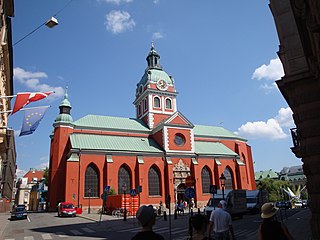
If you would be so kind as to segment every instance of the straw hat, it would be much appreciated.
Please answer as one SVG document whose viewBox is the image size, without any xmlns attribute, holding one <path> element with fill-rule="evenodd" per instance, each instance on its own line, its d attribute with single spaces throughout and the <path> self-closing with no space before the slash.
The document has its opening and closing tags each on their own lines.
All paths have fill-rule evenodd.
<svg viewBox="0 0 320 240">
<path fill-rule="evenodd" d="M 272 203 L 265 203 L 261 208 L 262 214 L 261 212 L 261 217 L 264 218 L 270 218 L 275 215 L 278 210 L 278 208 L 274 207 L 274 204 Z"/>
</svg>

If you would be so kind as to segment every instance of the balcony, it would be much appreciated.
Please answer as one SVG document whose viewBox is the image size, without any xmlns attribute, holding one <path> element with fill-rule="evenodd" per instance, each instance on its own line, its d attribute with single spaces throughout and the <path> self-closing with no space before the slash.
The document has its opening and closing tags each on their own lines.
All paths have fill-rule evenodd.
<svg viewBox="0 0 320 240">
<path fill-rule="evenodd" d="M 293 147 L 291 147 L 292 152 L 297 156 L 295 157 L 302 158 L 302 154 L 298 132 L 297 128 L 292 128 L 290 129 L 293 143 Z"/>
</svg>

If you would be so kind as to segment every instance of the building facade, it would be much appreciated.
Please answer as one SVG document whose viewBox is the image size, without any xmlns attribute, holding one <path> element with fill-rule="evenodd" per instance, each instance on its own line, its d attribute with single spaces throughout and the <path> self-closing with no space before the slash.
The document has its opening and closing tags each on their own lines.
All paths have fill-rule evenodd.
<svg viewBox="0 0 320 240">
<path fill-rule="evenodd" d="M 185 180 L 187 176 L 192 176 L 195 181 L 194 187 L 195 193 L 194 200 L 198 207 L 204 205 L 210 197 L 210 185 L 216 185 L 221 188 L 219 180 L 222 173 L 226 178 L 225 189 L 256 189 L 251 149 L 246 140 L 222 127 L 195 125 L 188 120 L 182 113 L 178 111 L 177 96 L 174 79 L 165 72 L 160 64 L 160 56 L 152 46 L 147 58 L 147 67 L 141 79 L 136 85 L 135 100 L 136 118 L 124 118 L 108 116 L 88 115 L 74 122 L 71 115 L 71 106 L 67 92 L 59 107 L 60 113 L 53 124 L 54 128 L 51 138 L 49 173 L 49 201 L 51 209 L 55 209 L 59 201 L 69 201 L 78 206 L 87 207 L 90 201 L 91 206 L 99 208 L 102 202 L 100 197 L 104 190 L 104 186 L 109 186 L 119 195 L 141 186 L 140 200 L 141 204 L 157 204 L 161 201 L 165 202 L 169 194 L 172 203 L 186 199 L 184 193 L 187 186 Z"/>
<path fill-rule="evenodd" d="M 8 118 L 10 107 L 10 97 L 6 97 L 13 95 L 13 65 L 11 19 L 14 15 L 14 4 L 13 0 L 0 0 L 0 10 L 1 8 L 0 17 L 0 39 L 1 43 L 0 50 L 0 212 L 4 212 L 9 210 L 14 188 L 16 165 L 16 155 L 13 130 L 7 128 L 8 122 Z"/>
<path fill-rule="evenodd" d="M 15 196 L 15 205 L 25 205 L 27 210 L 37 211 L 38 209 L 39 199 L 38 194 L 39 196 L 39 192 L 38 190 L 39 183 L 44 177 L 44 171 L 42 170 L 30 169 L 23 177 L 18 180 L 17 185 L 17 192 Z M 37 189 L 34 189 L 35 186 Z"/>
<path fill-rule="evenodd" d="M 297 128 L 292 130 L 293 144 L 292 151 L 298 158 L 302 158 L 304 174 L 307 176 L 307 187 L 312 215 L 311 224 L 313 239 L 320 239 L 320 188 L 318 187 L 320 182 L 320 127 L 319 123 L 320 119 L 320 18 L 320 0 L 270 0 L 270 8 L 272 12 L 277 30 L 280 43 L 278 54 L 284 68 L 285 75 L 277 83 L 282 94 L 293 112 L 294 121 Z"/>
</svg>

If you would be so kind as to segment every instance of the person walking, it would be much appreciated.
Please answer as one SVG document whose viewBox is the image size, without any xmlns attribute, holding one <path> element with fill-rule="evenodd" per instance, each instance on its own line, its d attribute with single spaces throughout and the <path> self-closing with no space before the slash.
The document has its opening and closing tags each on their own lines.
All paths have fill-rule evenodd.
<svg viewBox="0 0 320 240">
<path fill-rule="evenodd" d="M 209 240 L 209 239 L 206 235 L 207 230 L 208 220 L 206 216 L 200 214 L 196 214 L 196 215 L 190 217 L 189 220 L 189 230 L 190 238 L 187 239 L 189 240 Z"/>
<path fill-rule="evenodd" d="M 235 237 L 233 229 L 231 215 L 225 210 L 227 206 L 227 205 L 226 201 L 222 200 L 221 200 L 218 205 L 218 209 L 211 212 L 208 232 L 209 240 L 211 236 L 212 229 L 213 227 L 214 233 L 214 239 L 217 240 L 230 240 L 230 233 L 233 240 L 235 240 Z"/>
<path fill-rule="evenodd" d="M 289 232 L 286 226 L 282 223 L 276 220 L 276 214 L 278 210 L 278 208 L 274 207 L 274 203 L 265 203 L 261 208 L 262 214 L 261 212 L 261 217 L 263 220 L 262 224 L 260 224 L 258 231 L 258 236 L 259 240 L 293 240 L 292 236 Z"/>
<path fill-rule="evenodd" d="M 141 231 L 140 231 L 130 240 L 164 240 L 164 238 L 160 235 L 156 233 L 152 230 L 154 223 L 155 225 L 156 215 L 157 215 L 155 210 L 153 206 L 151 205 L 145 206 L 147 205 L 142 205 L 138 210 L 136 214 L 136 217 L 140 223 L 142 227 Z"/>
</svg>

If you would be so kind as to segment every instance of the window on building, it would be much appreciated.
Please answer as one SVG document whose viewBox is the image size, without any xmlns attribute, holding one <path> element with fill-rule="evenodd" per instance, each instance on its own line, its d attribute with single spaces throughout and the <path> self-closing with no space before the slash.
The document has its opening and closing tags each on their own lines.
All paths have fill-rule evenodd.
<svg viewBox="0 0 320 240">
<path fill-rule="evenodd" d="M 166 101 L 166 109 L 172 109 L 172 103 L 171 99 L 167 98 Z"/>
<path fill-rule="evenodd" d="M 130 191 L 131 187 L 131 176 L 130 172 L 126 166 L 124 165 L 120 167 L 118 174 L 118 194 L 123 194 L 124 192 L 123 186 L 125 186 L 127 194 Z"/>
<path fill-rule="evenodd" d="M 144 99 L 144 110 L 147 110 L 147 99 Z"/>
<path fill-rule="evenodd" d="M 225 184 L 225 189 L 233 189 L 233 183 L 232 176 L 231 172 L 229 168 L 225 168 L 224 173 L 225 179 L 226 177 Z"/>
<path fill-rule="evenodd" d="M 206 166 L 202 169 L 201 173 L 202 187 L 202 192 L 205 193 L 210 193 L 211 177 L 210 170 Z"/>
<path fill-rule="evenodd" d="M 149 196 L 157 196 L 161 195 L 160 184 L 160 175 L 158 169 L 156 167 L 152 167 L 149 169 L 148 178 L 148 182 Z"/>
<path fill-rule="evenodd" d="M 90 164 L 87 168 L 85 172 L 85 187 L 84 192 L 85 192 L 84 196 L 87 197 L 99 197 L 99 174 L 97 169 L 95 165 L 94 164 Z"/>
<path fill-rule="evenodd" d="M 154 107 L 156 108 L 160 108 L 160 98 L 158 97 L 154 97 Z"/>
</svg>

